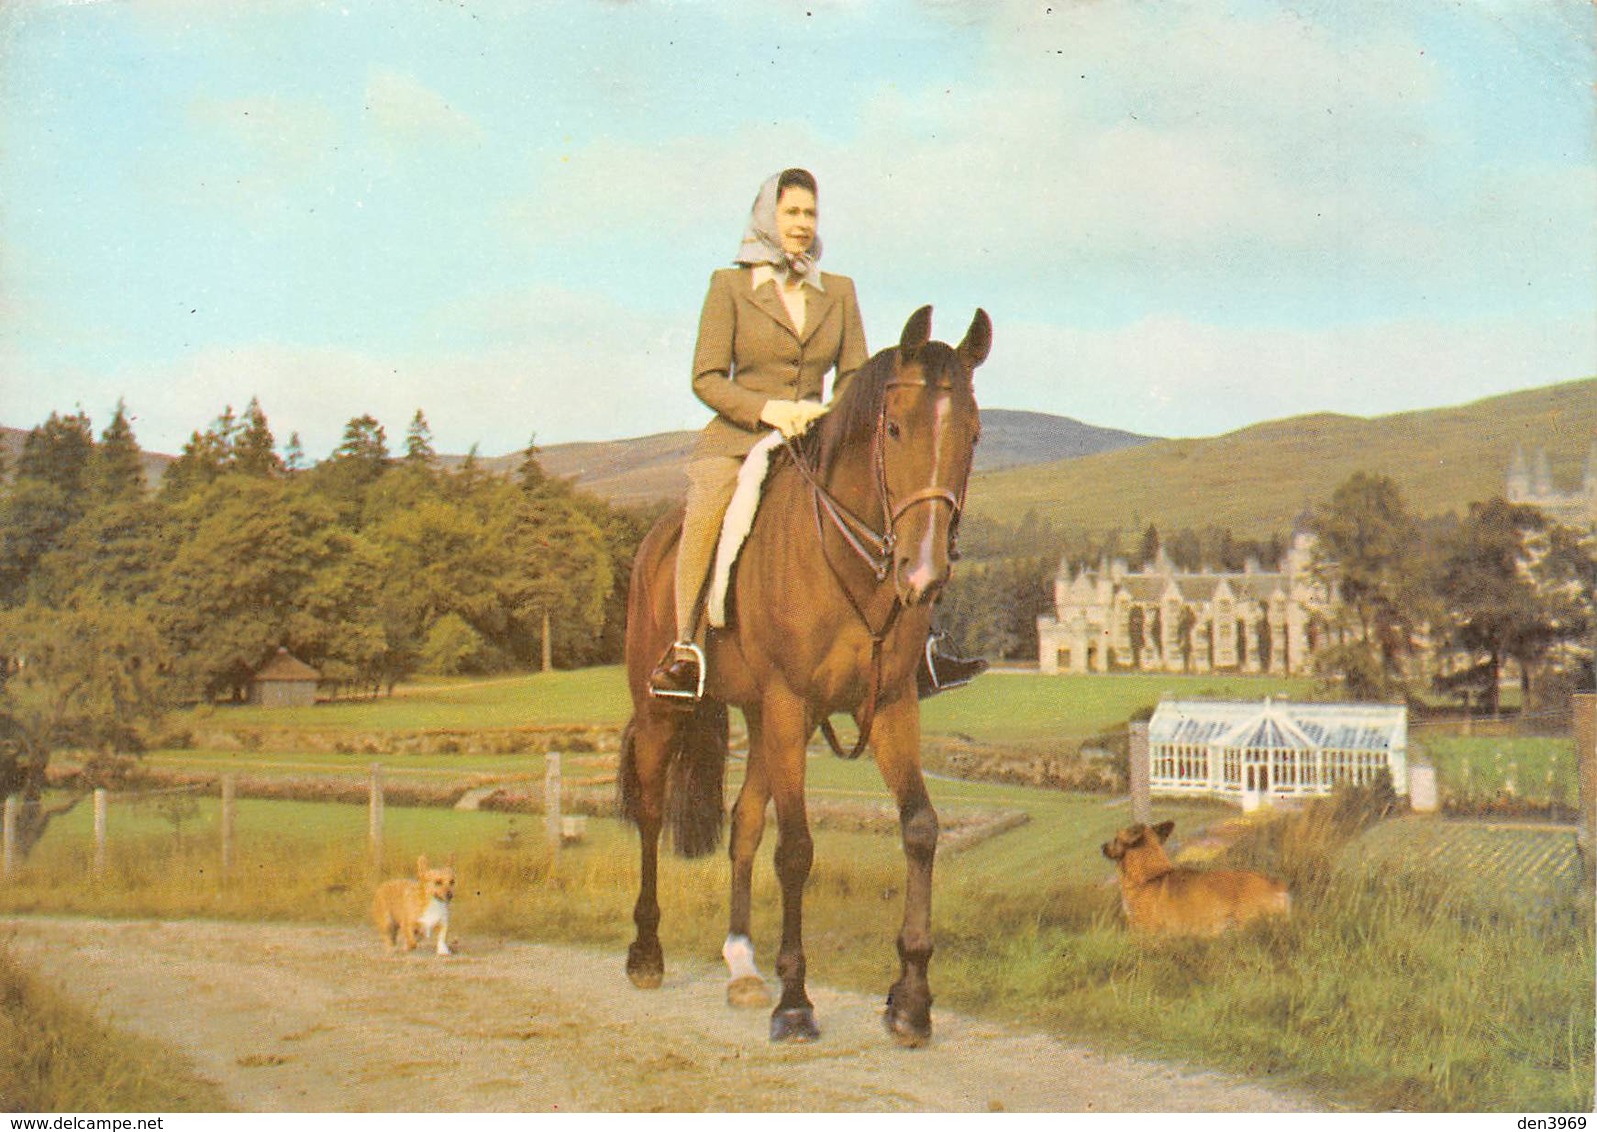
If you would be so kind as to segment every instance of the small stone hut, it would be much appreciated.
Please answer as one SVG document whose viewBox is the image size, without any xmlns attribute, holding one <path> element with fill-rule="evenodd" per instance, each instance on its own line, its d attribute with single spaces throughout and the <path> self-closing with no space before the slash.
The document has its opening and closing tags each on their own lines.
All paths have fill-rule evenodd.
<svg viewBox="0 0 1597 1132">
<path fill-rule="evenodd" d="M 1149 723 L 1149 785 L 1152 793 L 1216 796 L 1236 800 L 1247 810 L 1273 799 L 1329 794 L 1337 784 L 1366 785 L 1388 772 L 1396 794 L 1408 795 L 1407 709 L 1400 705 L 1335 703 L 1306 704 L 1268 698 L 1260 702 L 1166 700 L 1159 705 Z"/>
<path fill-rule="evenodd" d="M 279 647 L 275 654 L 253 675 L 249 691 L 249 702 L 259 706 L 272 707 L 309 706 L 314 704 L 317 690 L 321 677 L 318 671 L 290 654 L 286 647 Z"/>
</svg>

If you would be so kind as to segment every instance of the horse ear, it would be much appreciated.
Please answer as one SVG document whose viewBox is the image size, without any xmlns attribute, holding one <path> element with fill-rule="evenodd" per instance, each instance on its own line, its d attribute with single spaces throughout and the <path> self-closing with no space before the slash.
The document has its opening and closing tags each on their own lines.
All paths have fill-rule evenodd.
<svg viewBox="0 0 1597 1132">
<path fill-rule="evenodd" d="M 957 355 L 968 368 L 974 370 L 985 361 L 990 351 L 992 339 L 992 328 L 990 318 L 984 310 L 978 308 L 965 337 L 957 349 Z"/>
<path fill-rule="evenodd" d="M 912 314 L 904 326 L 899 346 L 901 360 L 909 361 L 930 341 L 932 308 L 929 304 L 922 307 Z"/>
</svg>

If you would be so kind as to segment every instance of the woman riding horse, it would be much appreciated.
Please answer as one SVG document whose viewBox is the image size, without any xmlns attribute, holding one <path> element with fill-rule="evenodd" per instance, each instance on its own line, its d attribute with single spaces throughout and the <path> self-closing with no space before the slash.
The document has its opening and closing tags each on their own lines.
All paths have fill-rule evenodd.
<svg viewBox="0 0 1597 1132">
<path fill-rule="evenodd" d="M 705 671 L 703 597 L 725 515 L 743 459 L 771 427 L 790 440 L 802 436 L 827 409 L 821 402 L 825 375 L 834 369 L 833 404 L 869 356 L 852 279 L 819 270 L 817 184 L 808 170 L 790 169 L 768 179 L 759 191 L 733 268 L 715 271 L 703 307 L 693 365 L 693 392 L 717 414 L 700 434 L 687 469 L 689 484 L 675 571 L 676 638 L 648 679 L 652 694 L 691 706 L 702 693 Z M 949 657 L 937 651 L 935 634 L 929 639 L 917 685 L 922 696 L 967 683 L 987 667 L 986 660 Z"/>
</svg>

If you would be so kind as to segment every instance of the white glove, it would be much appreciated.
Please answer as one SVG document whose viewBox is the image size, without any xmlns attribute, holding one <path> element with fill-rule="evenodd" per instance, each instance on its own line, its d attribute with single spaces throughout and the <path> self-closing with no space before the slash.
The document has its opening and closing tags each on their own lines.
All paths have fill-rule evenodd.
<svg viewBox="0 0 1597 1132">
<path fill-rule="evenodd" d="M 759 416 L 760 421 L 780 431 L 784 437 L 791 439 L 801 436 L 813 423 L 827 412 L 827 407 L 817 402 L 780 400 L 773 399 L 766 403 Z"/>
</svg>

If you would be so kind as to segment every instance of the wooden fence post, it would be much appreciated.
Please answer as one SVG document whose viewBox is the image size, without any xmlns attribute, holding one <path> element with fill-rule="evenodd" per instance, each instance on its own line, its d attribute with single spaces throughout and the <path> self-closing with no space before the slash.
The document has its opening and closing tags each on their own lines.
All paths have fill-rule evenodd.
<svg viewBox="0 0 1597 1132">
<path fill-rule="evenodd" d="M 221 863 L 224 882 L 233 867 L 234 857 L 235 802 L 236 796 L 236 777 L 230 773 L 222 777 L 221 784 L 222 797 L 221 804 Z"/>
<path fill-rule="evenodd" d="M 546 836 L 552 851 L 558 853 L 562 838 L 561 799 L 562 788 L 561 779 L 561 757 L 559 753 L 550 752 L 546 754 L 546 767 L 544 796 Z"/>
<path fill-rule="evenodd" d="M 1129 782 L 1132 822 L 1145 824 L 1151 821 L 1150 760 L 1150 727 L 1147 721 L 1134 721 L 1129 723 Z"/>
<path fill-rule="evenodd" d="M 93 820 L 95 847 L 93 868 L 96 876 L 103 875 L 106 863 L 108 812 L 108 792 L 103 788 L 96 788 L 93 795 Z"/>
<path fill-rule="evenodd" d="M 19 804 L 15 795 L 5 797 L 3 811 L 3 847 L 3 873 L 5 879 L 9 879 L 15 874 L 17 850 L 17 832 Z"/>
<path fill-rule="evenodd" d="M 369 839 L 374 867 L 380 872 L 383 864 L 383 837 L 384 807 L 382 772 L 381 764 L 373 763 L 370 770 L 369 827 Z"/>
</svg>

